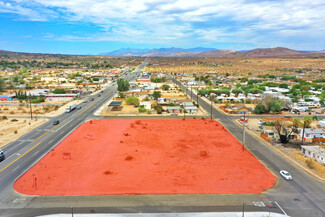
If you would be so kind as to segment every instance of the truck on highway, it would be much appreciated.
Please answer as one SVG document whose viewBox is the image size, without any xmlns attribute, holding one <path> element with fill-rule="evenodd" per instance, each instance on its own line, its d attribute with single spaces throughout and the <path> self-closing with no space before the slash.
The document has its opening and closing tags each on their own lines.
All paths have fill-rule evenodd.
<svg viewBox="0 0 325 217">
<path fill-rule="evenodd" d="M 66 107 L 66 113 L 68 113 L 75 109 L 77 105 L 74 103 Z"/>
</svg>

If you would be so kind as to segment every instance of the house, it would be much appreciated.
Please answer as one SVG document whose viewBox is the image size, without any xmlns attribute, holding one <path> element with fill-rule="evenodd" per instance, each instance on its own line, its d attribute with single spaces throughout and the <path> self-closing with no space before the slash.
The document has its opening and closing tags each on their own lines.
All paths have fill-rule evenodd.
<svg viewBox="0 0 325 217">
<path fill-rule="evenodd" d="M 15 99 L 15 95 L 13 94 L 9 94 L 11 95 L 0 95 L 0 101 L 12 101 L 13 99 L 14 97 Z"/>
<path fill-rule="evenodd" d="M 306 128 L 304 131 L 304 137 L 303 134 L 303 129 L 300 129 L 300 131 L 299 135 L 302 137 L 307 138 L 305 139 L 320 138 L 325 138 L 325 129 L 318 129 Z"/>
<path fill-rule="evenodd" d="M 144 102 L 140 102 L 140 108 L 141 106 L 144 107 L 146 109 L 151 109 L 151 102 L 147 101 L 142 101 Z"/>
<path fill-rule="evenodd" d="M 166 104 L 167 102 L 166 98 L 158 98 L 158 104 Z"/>
<path fill-rule="evenodd" d="M 325 164 L 325 149 L 319 146 L 301 146 L 301 149 L 302 153 L 309 157 L 314 159 L 321 163 Z"/>
<path fill-rule="evenodd" d="M 197 113 L 198 109 L 196 106 L 194 106 L 192 102 L 185 102 L 181 103 L 181 104 L 186 112 L 189 113 L 193 114 L 196 113 Z"/>
<path fill-rule="evenodd" d="M 180 111 L 180 106 L 167 106 L 167 111 L 170 113 L 179 113 Z"/>
<path fill-rule="evenodd" d="M 193 114 L 197 113 L 198 109 L 197 107 L 193 105 L 194 106 L 185 106 L 184 109 L 187 113 Z"/>
</svg>

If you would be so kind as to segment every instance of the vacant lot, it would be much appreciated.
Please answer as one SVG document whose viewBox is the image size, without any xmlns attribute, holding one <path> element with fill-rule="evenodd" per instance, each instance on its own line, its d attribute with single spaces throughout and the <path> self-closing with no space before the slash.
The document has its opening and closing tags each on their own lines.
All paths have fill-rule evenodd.
<svg viewBox="0 0 325 217">
<path fill-rule="evenodd" d="M 218 122 L 204 119 L 148 119 L 144 120 L 124 119 L 103 119 L 85 123 L 78 128 L 52 151 L 37 163 L 14 184 L 14 188 L 20 193 L 32 195 L 94 195 L 117 194 L 250 194 L 259 193 L 273 186 L 276 178 Z"/>
</svg>

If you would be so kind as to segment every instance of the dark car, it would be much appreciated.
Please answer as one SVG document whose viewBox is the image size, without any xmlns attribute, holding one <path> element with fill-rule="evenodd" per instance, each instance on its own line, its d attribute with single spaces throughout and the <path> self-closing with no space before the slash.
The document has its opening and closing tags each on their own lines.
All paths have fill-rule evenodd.
<svg viewBox="0 0 325 217">
<path fill-rule="evenodd" d="M 100 94 L 97 96 L 100 97 L 102 95 Z"/>
<path fill-rule="evenodd" d="M 87 103 L 89 101 L 86 100 L 84 101 L 83 102 L 83 103 Z"/>
<path fill-rule="evenodd" d="M 101 91 L 102 94 L 104 91 Z"/>
<path fill-rule="evenodd" d="M 53 125 L 57 125 L 61 122 L 59 120 L 55 120 L 53 123 Z"/>
<path fill-rule="evenodd" d="M 93 101 L 94 99 L 95 98 L 91 98 L 90 101 Z"/>
<path fill-rule="evenodd" d="M 4 160 L 5 160 L 5 156 L 2 149 L 0 149 L 0 162 Z"/>
</svg>

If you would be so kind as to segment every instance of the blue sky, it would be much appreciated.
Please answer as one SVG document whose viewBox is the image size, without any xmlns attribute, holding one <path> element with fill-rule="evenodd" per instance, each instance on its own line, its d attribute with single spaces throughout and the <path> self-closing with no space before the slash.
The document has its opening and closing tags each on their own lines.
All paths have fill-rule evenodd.
<svg viewBox="0 0 325 217">
<path fill-rule="evenodd" d="M 0 0 L 0 49 L 15 51 L 50 53 L 79 54 L 96 54 L 129 47 L 136 48 L 180 47 L 184 48 L 197 47 L 210 47 L 218 49 L 228 49 L 241 50 L 281 46 L 299 50 L 325 50 L 325 0 L 315 0 L 311 2 L 304 0 L 285 0 L 281 1 L 273 0 L 266 1 L 260 0 L 202 0 L 198 1 L 180 0 L 12 0 L 8 1 Z"/>
</svg>

